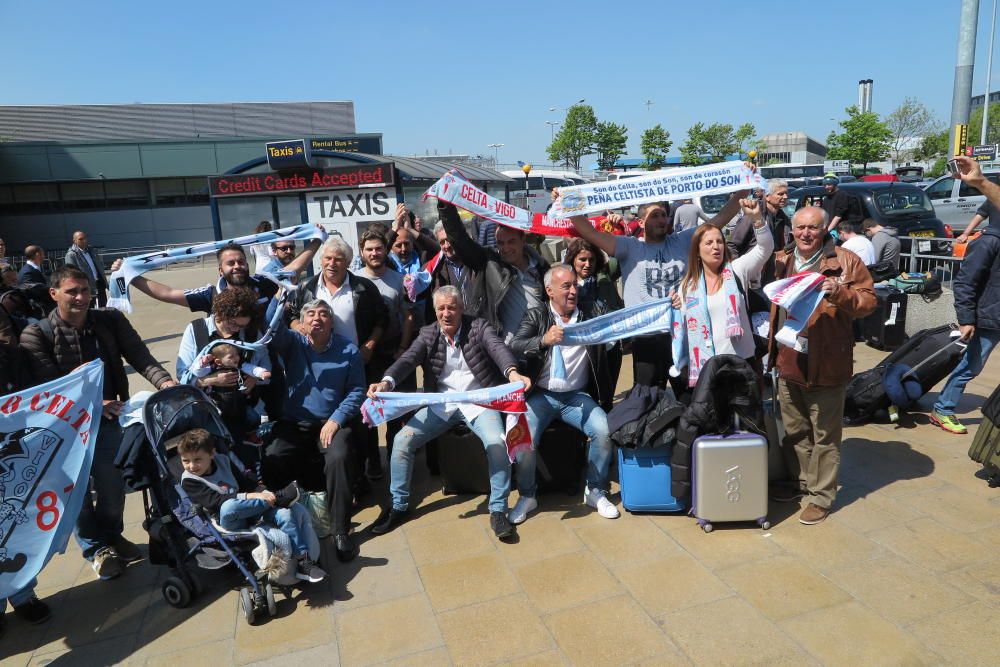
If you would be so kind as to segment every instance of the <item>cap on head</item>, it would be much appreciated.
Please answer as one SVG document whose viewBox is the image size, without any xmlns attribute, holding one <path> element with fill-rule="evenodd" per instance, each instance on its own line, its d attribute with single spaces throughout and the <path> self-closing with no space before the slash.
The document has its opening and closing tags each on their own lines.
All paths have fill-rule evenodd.
<svg viewBox="0 0 1000 667">
<path fill-rule="evenodd" d="M 831 173 L 829 173 L 824 176 L 822 183 L 824 185 L 839 185 L 839 178 Z"/>
</svg>

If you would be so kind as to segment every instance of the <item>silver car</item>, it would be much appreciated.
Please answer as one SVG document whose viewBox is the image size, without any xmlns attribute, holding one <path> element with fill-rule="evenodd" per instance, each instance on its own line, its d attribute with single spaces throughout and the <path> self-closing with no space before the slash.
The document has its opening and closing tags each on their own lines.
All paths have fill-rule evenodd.
<svg viewBox="0 0 1000 667">
<path fill-rule="evenodd" d="M 924 190 L 933 203 L 935 212 L 942 221 L 953 228 L 957 234 L 969 223 L 979 207 L 985 203 L 986 199 L 978 190 L 947 174 L 928 184 Z M 1000 185 L 1000 169 L 992 169 L 985 172 L 988 179 Z"/>
</svg>

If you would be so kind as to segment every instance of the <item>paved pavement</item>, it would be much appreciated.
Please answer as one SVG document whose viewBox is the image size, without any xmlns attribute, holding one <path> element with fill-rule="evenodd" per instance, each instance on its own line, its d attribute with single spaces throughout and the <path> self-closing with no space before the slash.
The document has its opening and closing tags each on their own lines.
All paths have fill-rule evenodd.
<svg viewBox="0 0 1000 667">
<path fill-rule="evenodd" d="M 208 590 L 187 610 L 168 607 L 158 590 L 167 570 L 141 561 L 117 581 L 99 582 L 74 545 L 41 573 L 38 593 L 55 608 L 52 621 L 32 628 L 11 617 L 0 643 L 0 665 L 173 665 L 201 664 L 348 665 L 778 664 L 799 665 L 995 665 L 1000 621 L 1000 493 L 975 476 L 978 467 L 965 454 L 973 436 L 952 436 L 930 425 L 924 413 L 916 413 L 899 426 L 868 425 L 846 429 L 837 511 L 822 525 L 807 527 L 796 522 L 797 505 L 770 505 L 771 530 L 722 526 L 706 536 L 688 516 L 624 514 L 618 521 L 606 521 L 567 495 L 542 496 L 540 511 L 519 528 L 519 544 L 501 544 L 491 536 L 484 497 L 446 496 L 418 462 L 416 518 L 388 535 L 372 539 L 365 530 L 379 513 L 372 503 L 355 515 L 362 556 L 346 566 L 336 563 L 328 544 L 324 550 L 332 580 L 278 599 L 279 616 L 253 628 L 242 620 L 233 576 L 204 577 Z M 160 360 L 171 366 L 188 312 L 137 296 L 133 321 Z M 994 359 L 969 389 L 959 411 L 973 433 L 982 418 L 976 408 L 1000 381 L 1000 361 Z M 144 544 L 141 497 L 128 497 L 127 537 Z M 203 284 L 212 271 L 183 269 L 165 272 L 163 281 L 180 286 Z M 855 367 L 868 368 L 883 355 L 859 346 Z M 618 390 L 632 383 L 627 362 Z M 139 377 L 132 389 L 146 388 Z"/>
</svg>

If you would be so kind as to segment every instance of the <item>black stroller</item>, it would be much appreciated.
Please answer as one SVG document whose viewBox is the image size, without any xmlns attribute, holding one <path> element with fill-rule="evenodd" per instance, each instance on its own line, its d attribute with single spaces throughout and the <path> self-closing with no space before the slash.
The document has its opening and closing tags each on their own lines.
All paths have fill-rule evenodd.
<svg viewBox="0 0 1000 667">
<path fill-rule="evenodd" d="M 158 391 L 150 396 L 143 409 L 144 437 L 125 438 L 118 460 L 129 490 L 143 490 L 145 518 L 143 525 L 149 536 L 150 562 L 170 565 L 174 573 L 162 583 L 162 593 L 168 604 L 180 608 L 186 607 L 199 592 L 198 579 L 191 570 L 192 563 L 203 570 L 217 570 L 233 563 L 248 583 L 240 589 L 241 606 L 248 623 L 252 624 L 266 612 L 273 617 L 276 612 L 274 589 L 252 558 L 251 551 L 261 543 L 257 532 L 251 531 L 233 533 L 220 531 L 201 507 L 192 503 L 180 485 L 181 468 L 179 458 L 169 444 L 170 440 L 194 428 L 202 428 L 217 437 L 216 452 L 231 458 L 235 465 L 246 468 L 231 451 L 233 441 L 216 407 L 200 389 L 187 385 L 178 385 Z"/>
</svg>

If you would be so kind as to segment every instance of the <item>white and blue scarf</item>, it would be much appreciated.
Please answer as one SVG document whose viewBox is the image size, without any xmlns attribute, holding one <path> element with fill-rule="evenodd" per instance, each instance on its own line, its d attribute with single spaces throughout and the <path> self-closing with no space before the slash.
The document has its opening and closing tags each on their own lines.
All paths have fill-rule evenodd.
<svg viewBox="0 0 1000 667">
<path fill-rule="evenodd" d="M 527 411 L 523 382 L 513 382 L 498 386 L 462 392 L 415 393 L 399 392 L 376 392 L 377 399 L 366 398 L 361 407 L 361 415 L 365 424 L 373 428 L 423 407 L 457 403 L 471 404 L 505 413 L 506 431 L 506 442 L 509 458 L 512 463 L 519 453 L 531 448 L 531 439 L 525 416 Z"/>
<path fill-rule="evenodd" d="M 688 376 L 689 386 L 695 386 L 702 368 L 715 353 L 713 329 L 708 304 L 708 293 L 705 276 L 703 272 L 695 290 L 687 294 L 684 303 L 684 334 L 687 339 L 687 349 L 689 353 Z M 722 274 L 726 308 L 725 335 L 730 338 L 742 336 L 743 332 L 739 312 L 739 302 L 742 298 L 730 265 L 725 265 Z"/>
<path fill-rule="evenodd" d="M 120 268 L 110 276 L 108 307 L 128 313 L 134 311 L 129 296 L 128 287 L 135 278 L 145 273 L 171 264 L 214 253 L 226 245 L 235 244 L 243 246 L 280 241 L 292 241 L 317 239 L 326 240 L 326 234 L 318 225 L 306 224 L 237 238 L 199 244 L 125 258 Z"/>
<path fill-rule="evenodd" d="M 622 339 L 648 335 L 671 331 L 673 335 L 672 345 L 674 364 L 670 374 L 676 376 L 686 362 L 687 352 L 679 341 L 682 328 L 682 319 L 678 310 L 673 308 L 671 299 L 667 298 L 622 309 L 594 318 L 563 327 L 564 337 L 560 345 L 553 346 L 551 357 L 551 374 L 553 378 L 565 379 L 565 364 L 561 352 L 561 346 L 608 344 Z"/>
</svg>

